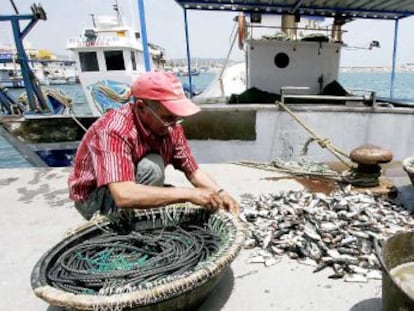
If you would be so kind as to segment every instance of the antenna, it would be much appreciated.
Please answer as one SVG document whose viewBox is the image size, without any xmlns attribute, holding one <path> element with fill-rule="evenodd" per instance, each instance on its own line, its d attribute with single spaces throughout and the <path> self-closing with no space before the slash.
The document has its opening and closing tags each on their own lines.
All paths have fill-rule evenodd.
<svg viewBox="0 0 414 311">
<path fill-rule="evenodd" d="M 89 14 L 91 17 L 93 26 L 96 28 L 95 15 L 96 14 Z"/>
<path fill-rule="evenodd" d="M 14 0 L 10 0 L 10 2 L 12 5 L 16 14 L 19 14 L 19 12 L 16 5 L 15 6 Z"/>
<path fill-rule="evenodd" d="M 122 22 L 122 18 L 119 5 L 117 0 L 115 0 L 115 5 L 114 3 L 113 8 L 117 15 L 118 24 L 120 25 L 124 24 Z"/>
</svg>

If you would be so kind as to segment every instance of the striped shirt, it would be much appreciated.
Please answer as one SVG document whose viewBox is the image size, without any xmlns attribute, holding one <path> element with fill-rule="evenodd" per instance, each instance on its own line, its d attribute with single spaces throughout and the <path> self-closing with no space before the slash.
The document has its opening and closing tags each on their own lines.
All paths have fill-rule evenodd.
<svg viewBox="0 0 414 311">
<path fill-rule="evenodd" d="M 90 127 L 79 145 L 75 158 L 72 171 L 68 180 L 70 198 L 75 201 L 85 201 L 92 190 L 114 182 L 135 181 L 137 163 L 148 153 L 155 152 L 161 155 L 165 165 L 172 164 L 175 168 L 187 173 L 193 173 L 198 167 L 189 148 L 182 126 L 178 124 L 172 127 L 167 135 L 162 137 L 157 137 L 151 134 L 140 121 L 135 104 L 130 103 L 117 110 L 108 111 Z"/>
</svg>

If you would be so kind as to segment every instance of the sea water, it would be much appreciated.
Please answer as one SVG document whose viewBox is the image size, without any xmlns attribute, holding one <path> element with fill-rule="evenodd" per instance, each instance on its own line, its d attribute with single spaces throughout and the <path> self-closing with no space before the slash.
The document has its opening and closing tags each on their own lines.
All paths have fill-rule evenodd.
<svg viewBox="0 0 414 311">
<path fill-rule="evenodd" d="M 391 73 L 340 73 L 339 81 L 343 86 L 348 88 L 367 89 L 376 91 L 378 97 L 390 97 L 390 93 Z M 394 98 L 401 100 L 414 101 L 414 73 L 397 73 L 394 82 Z M 0 135 L 0 168 L 15 167 L 22 167 L 31 166 L 21 156 L 18 152 L 13 149 Z M 77 84 L 73 85 L 63 85 L 49 86 L 60 89 L 72 98 L 74 103 L 73 107 L 75 113 L 80 115 L 91 114 L 84 95 L 81 85 Z M 194 88 L 199 91 L 204 90 L 215 77 L 215 73 L 208 72 L 192 77 Z M 16 98 L 25 91 L 22 89 L 10 89 L 9 93 L 12 97 Z M 188 83 L 188 77 L 179 77 L 183 83 Z"/>
<path fill-rule="evenodd" d="M 389 274 L 393 281 L 412 299 L 414 299 L 414 262 L 410 262 L 397 266 L 390 270 Z"/>
</svg>

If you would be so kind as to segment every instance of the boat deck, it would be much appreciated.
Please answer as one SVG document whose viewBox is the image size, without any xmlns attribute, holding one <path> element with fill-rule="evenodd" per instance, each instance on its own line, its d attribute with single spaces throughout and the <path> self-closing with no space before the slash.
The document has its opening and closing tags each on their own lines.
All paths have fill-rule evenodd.
<svg viewBox="0 0 414 311">
<path fill-rule="evenodd" d="M 3 201 L 3 214 L 0 219 L 1 234 L 0 241 L 1 248 L 0 255 L 0 305 L 2 310 L 56 311 L 64 309 L 50 306 L 33 294 L 30 284 L 30 277 L 33 266 L 42 255 L 64 237 L 65 233 L 84 222 L 69 199 L 66 182 L 69 172 L 68 168 L 31 168 L 29 169 L 2 169 L 0 180 L 0 196 Z M 329 272 L 322 271 L 314 274 L 312 267 L 302 265 L 286 257 L 276 265 L 266 268 L 261 264 L 246 264 L 249 250 L 243 250 L 226 273 L 222 281 L 199 309 L 204 311 L 225 310 L 303 310 L 370 311 L 381 310 L 381 282 L 372 280 L 367 283 L 347 283 L 341 280 L 328 279 Z M 218 180 L 220 184 L 237 198 L 247 193 L 254 194 L 303 189 L 303 185 L 291 178 L 283 178 L 284 175 L 275 172 L 265 171 L 229 164 L 209 164 L 201 166 Z M 385 172 L 399 189 L 401 199 L 409 208 L 414 206 L 414 189 L 405 173 L 399 168 L 393 168 Z M 168 168 L 167 173 L 167 182 L 178 186 L 188 184 L 183 174 Z"/>
</svg>

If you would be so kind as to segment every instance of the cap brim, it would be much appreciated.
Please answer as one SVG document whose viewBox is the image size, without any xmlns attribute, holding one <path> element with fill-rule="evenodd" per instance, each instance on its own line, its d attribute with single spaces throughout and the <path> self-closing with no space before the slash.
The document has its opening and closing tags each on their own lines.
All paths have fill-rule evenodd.
<svg viewBox="0 0 414 311">
<path fill-rule="evenodd" d="M 195 114 L 201 111 L 200 107 L 196 105 L 188 99 L 184 98 L 185 99 L 171 100 L 160 100 L 160 101 L 165 108 L 173 114 L 179 117 L 187 117 Z"/>
</svg>

